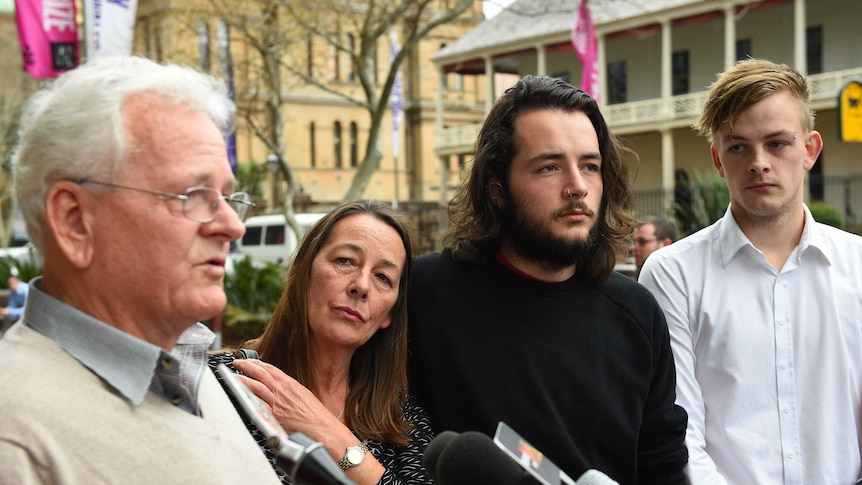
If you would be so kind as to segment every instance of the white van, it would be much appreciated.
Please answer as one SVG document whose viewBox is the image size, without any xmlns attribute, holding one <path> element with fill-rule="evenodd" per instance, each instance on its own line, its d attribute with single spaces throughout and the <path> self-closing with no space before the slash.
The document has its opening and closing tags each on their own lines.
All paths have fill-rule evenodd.
<svg viewBox="0 0 862 485">
<path fill-rule="evenodd" d="M 290 260 L 298 245 L 294 232 L 286 226 L 286 220 L 284 214 L 272 214 L 249 217 L 245 222 L 246 232 L 239 245 L 239 253 L 244 256 L 249 256 L 254 263 L 270 262 L 279 264 L 283 264 Z M 295 218 L 305 232 L 327 213 L 296 213 Z"/>
</svg>

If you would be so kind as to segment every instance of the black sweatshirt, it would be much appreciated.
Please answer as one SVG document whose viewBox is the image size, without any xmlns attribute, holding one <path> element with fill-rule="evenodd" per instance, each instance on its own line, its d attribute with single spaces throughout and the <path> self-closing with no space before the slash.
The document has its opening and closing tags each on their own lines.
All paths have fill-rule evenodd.
<svg viewBox="0 0 862 485">
<path fill-rule="evenodd" d="M 675 405 L 675 371 L 664 315 L 650 293 L 636 282 L 615 272 L 606 282 L 590 283 L 575 277 L 561 283 L 545 283 L 518 276 L 492 258 L 487 264 L 457 262 L 449 251 L 417 258 L 409 298 L 410 360 L 410 385 L 428 411 L 435 432 L 477 430 L 493 436 L 499 420 L 506 423 L 575 480 L 587 469 L 597 468 L 622 484 L 683 484 L 687 452 L 684 444 L 686 411 Z"/>
</svg>

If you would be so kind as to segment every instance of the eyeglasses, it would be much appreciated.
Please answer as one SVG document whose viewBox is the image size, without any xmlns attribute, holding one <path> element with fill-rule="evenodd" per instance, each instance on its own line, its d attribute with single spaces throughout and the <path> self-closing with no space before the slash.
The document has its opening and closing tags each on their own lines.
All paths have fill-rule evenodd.
<svg viewBox="0 0 862 485">
<path fill-rule="evenodd" d="M 247 192 L 235 192 L 229 195 L 222 195 L 216 190 L 210 187 L 202 186 L 195 186 L 187 189 L 184 194 L 177 194 L 140 188 L 106 182 L 98 181 L 84 177 L 73 180 L 78 184 L 94 184 L 114 188 L 130 190 L 165 197 L 176 199 L 183 201 L 183 215 L 190 220 L 200 223 L 208 223 L 214 221 L 221 200 L 225 200 L 236 213 L 243 222 L 250 208 L 255 206 Z"/>
<path fill-rule="evenodd" d="M 633 245 L 642 246 L 644 246 L 652 242 L 654 242 L 658 240 L 655 238 L 650 239 L 642 238 L 635 238 L 633 241 Z"/>
</svg>

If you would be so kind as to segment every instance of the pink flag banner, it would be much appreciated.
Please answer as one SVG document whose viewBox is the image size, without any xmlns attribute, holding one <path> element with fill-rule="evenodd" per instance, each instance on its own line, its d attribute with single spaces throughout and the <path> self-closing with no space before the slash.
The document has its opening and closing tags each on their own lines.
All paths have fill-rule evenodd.
<svg viewBox="0 0 862 485">
<path fill-rule="evenodd" d="M 75 68 L 78 64 L 78 37 L 76 19 L 75 0 L 15 0 L 15 11 L 24 68 L 33 78 L 40 79 L 56 77 L 63 72 Z"/>
<path fill-rule="evenodd" d="M 576 16 L 571 38 L 573 46 L 582 64 L 581 89 L 588 93 L 599 103 L 600 97 L 600 91 L 598 69 L 597 45 L 594 25 L 592 21 L 588 5 L 588 0 L 581 0 Z"/>
</svg>

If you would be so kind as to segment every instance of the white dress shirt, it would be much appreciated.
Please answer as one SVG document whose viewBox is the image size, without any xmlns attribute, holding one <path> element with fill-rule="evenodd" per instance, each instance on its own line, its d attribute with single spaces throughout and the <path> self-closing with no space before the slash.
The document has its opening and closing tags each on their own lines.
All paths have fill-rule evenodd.
<svg viewBox="0 0 862 485">
<path fill-rule="evenodd" d="M 778 272 L 742 232 L 729 211 L 715 224 L 649 255 L 638 280 L 651 290 L 666 314 L 677 371 L 677 403 L 689 412 L 686 442 L 690 454 L 687 472 L 693 484 L 733 484 L 737 485 L 802 484 L 851 485 L 860 475 L 860 448 L 862 401 L 862 237 L 815 222 L 806 206 L 804 231 L 799 244 Z"/>
</svg>

